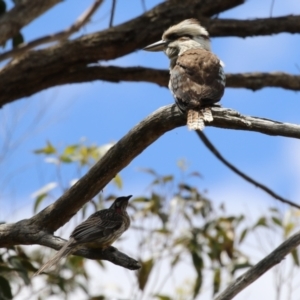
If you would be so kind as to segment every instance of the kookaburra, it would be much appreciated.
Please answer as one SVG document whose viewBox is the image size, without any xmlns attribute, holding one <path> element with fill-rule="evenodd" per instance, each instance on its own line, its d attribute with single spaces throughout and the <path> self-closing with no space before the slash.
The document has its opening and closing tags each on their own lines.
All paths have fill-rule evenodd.
<svg viewBox="0 0 300 300">
<path fill-rule="evenodd" d="M 211 52 L 209 35 L 205 28 L 202 27 L 196 19 L 187 19 L 165 31 L 161 40 L 144 48 L 144 50 L 151 51 L 164 51 L 170 60 L 170 74 L 169 87 L 175 99 L 177 106 L 183 113 L 187 112 L 187 124 L 189 129 L 194 130 L 202 130 L 204 127 L 204 121 L 211 122 L 213 119 L 210 107 L 215 103 L 219 101 L 223 95 L 225 86 L 225 76 L 223 68 L 223 64 L 218 57 Z"/>
</svg>

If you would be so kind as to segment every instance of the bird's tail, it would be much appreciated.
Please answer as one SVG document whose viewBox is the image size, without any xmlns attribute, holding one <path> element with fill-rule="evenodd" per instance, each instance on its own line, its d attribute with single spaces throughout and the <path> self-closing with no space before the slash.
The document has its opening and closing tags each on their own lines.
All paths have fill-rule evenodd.
<svg viewBox="0 0 300 300">
<path fill-rule="evenodd" d="M 53 266 L 57 265 L 60 259 L 66 256 L 67 256 L 76 250 L 74 247 L 71 247 L 71 244 L 74 243 L 74 239 L 72 238 L 67 242 L 66 242 L 64 246 L 45 264 L 32 276 L 36 276 L 43 272 L 48 270 L 49 269 Z"/>
<path fill-rule="evenodd" d="M 192 109 L 188 110 L 187 119 L 187 125 L 189 130 L 198 130 L 202 131 L 205 126 L 204 121 L 210 122 L 213 121 L 213 118 L 211 110 L 208 106 L 207 108 L 204 108 L 199 111 L 193 110 Z"/>
</svg>

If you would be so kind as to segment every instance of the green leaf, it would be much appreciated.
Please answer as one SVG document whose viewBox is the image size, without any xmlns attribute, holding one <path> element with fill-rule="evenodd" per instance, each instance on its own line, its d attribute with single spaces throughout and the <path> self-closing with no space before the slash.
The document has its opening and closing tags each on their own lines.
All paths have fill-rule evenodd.
<svg viewBox="0 0 300 300">
<path fill-rule="evenodd" d="M 174 177 L 171 175 L 166 176 L 162 177 L 162 182 L 165 183 L 170 182 L 168 181 L 173 181 Z"/>
<path fill-rule="evenodd" d="M 246 263 L 235 264 L 231 272 L 232 274 L 233 276 L 234 274 L 237 270 L 238 270 L 250 267 L 252 267 L 252 265 L 248 262 L 244 262 Z"/>
<path fill-rule="evenodd" d="M 295 227 L 295 224 L 290 222 L 290 223 L 287 224 L 284 228 L 284 236 L 287 237 L 289 236 Z"/>
<path fill-rule="evenodd" d="M 39 154 L 45 154 L 47 155 L 56 153 L 56 149 L 48 140 L 47 143 L 46 147 L 43 147 L 45 148 L 35 150 L 34 153 Z"/>
<path fill-rule="evenodd" d="M 174 258 L 172 259 L 171 264 L 172 267 L 176 266 L 176 265 L 180 260 L 180 254 L 176 254 Z"/>
<path fill-rule="evenodd" d="M 138 198 L 134 198 L 131 202 L 150 202 L 150 199 L 146 197 L 136 197 Z"/>
<path fill-rule="evenodd" d="M 26 268 L 27 271 L 30 271 L 35 272 L 37 270 L 32 264 L 29 260 L 22 259 L 21 261 L 24 268 Z"/>
<path fill-rule="evenodd" d="M 48 195 L 48 193 L 42 193 L 44 194 L 40 194 L 36 199 L 34 205 L 34 213 L 36 213 L 38 209 L 38 208 L 42 202 Z"/>
<path fill-rule="evenodd" d="M 188 175 L 190 176 L 202 178 L 202 176 L 199 172 L 195 171 L 193 172 L 192 172 Z"/>
<path fill-rule="evenodd" d="M 90 298 L 88 299 L 91 300 L 103 300 L 108 299 L 103 295 L 99 295 L 97 296 L 93 296 Z"/>
<path fill-rule="evenodd" d="M 199 274 L 198 272 L 198 275 L 195 281 L 193 293 L 193 298 L 196 298 L 200 291 L 202 284 L 203 280 L 202 273 L 201 271 Z"/>
<path fill-rule="evenodd" d="M 153 169 L 147 168 L 139 168 L 138 170 L 141 172 L 147 173 L 152 175 L 156 177 L 158 177 L 158 175 Z"/>
<path fill-rule="evenodd" d="M 72 163 L 73 161 L 73 160 L 70 156 L 63 154 L 59 156 L 59 158 L 60 162 L 65 163 Z"/>
<path fill-rule="evenodd" d="M 203 260 L 201 256 L 195 251 L 193 251 L 191 252 L 193 264 L 195 269 L 198 274 L 200 274 L 204 266 Z"/>
<path fill-rule="evenodd" d="M 24 40 L 23 36 L 20 32 L 12 38 L 12 42 L 13 48 L 15 48 L 24 42 Z"/>
<path fill-rule="evenodd" d="M 272 207 L 268 209 L 272 212 L 274 212 L 278 213 L 279 212 L 277 208 L 276 207 Z"/>
<path fill-rule="evenodd" d="M 299 257 L 297 248 L 294 248 L 291 252 L 292 257 L 295 264 L 295 265 L 300 266 L 299 261 Z"/>
<path fill-rule="evenodd" d="M 185 184 L 182 183 L 178 185 L 180 190 L 186 190 L 190 192 L 194 191 L 194 188 L 193 188 L 186 184 Z"/>
<path fill-rule="evenodd" d="M 14 268 L 15 268 L 20 276 L 23 280 L 26 285 L 29 285 L 30 283 L 30 281 L 26 267 L 24 267 L 22 259 L 21 260 L 19 256 L 12 256 L 8 259 L 10 263 Z"/>
<path fill-rule="evenodd" d="M 239 244 L 242 243 L 246 236 L 248 232 L 248 228 L 245 228 L 242 232 L 239 239 Z"/>
<path fill-rule="evenodd" d="M 173 232 L 165 228 L 162 228 L 160 229 L 155 230 L 155 232 L 163 234 L 170 234 Z"/>
<path fill-rule="evenodd" d="M 262 226 L 267 227 L 268 227 L 266 220 L 266 219 L 265 217 L 261 217 L 256 223 L 253 227 L 254 230 L 256 227 Z"/>
<path fill-rule="evenodd" d="M 78 286 L 88 295 L 89 294 L 87 286 L 85 284 L 78 282 L 77 281 Z"/>
<path fill-rule="evenodd" d="M 10 285 L 8 280 L 1 276 L 0 277 L 0 299 L 11 299 L 13 298 Z"/>
<path fill-rule="evenodd" d="M 219 292 L 221 281 L 221 271 L 219 267 L 217 270 L 216 268 L 214 272 L 213 285 L 213 293 L 214 295 Z"/>
<path fill-rule="evenodd" d="M 140 290 L 144 290 L 145 287 L 147 283 L 148 279 L 153 267 L 154 263 L 153 259 L 148 259 L 150 260 L 139 262 L 141 263 L 141 267 L 140 272 L 139 270 L 137 277 L 138 275 L 138 282 Z"/>
<path fill-rule="evenodd" d="M 272 219 L 273 223 L 281 227 L 282 227 L 282 223 L 281 220 L 276 217 L 273 216 Z"/>
<path fill-rule="evenodd" d="M 63 152 L 64 154 L 68 156 L 71 155 L 75 154 L 75 152 L 78 148 L 79 146 L 76 144 L 72 145 L 70 145 L 65 148 Z"/>
<path fill-rule="evenodd" d="M 31 197 L 36 199 L 34 207 L 34 211 L 36 211 L 44 198 L 47 196 L 49 192 L 57 187 L 57 183 L 55 182 L 50 182 L 38 190 L 34 192 L 31 196 Z"/>
<path fill-rule="evenodd" d="M 113 181 L 114 183 L 117 187 L 117 188 L 122 189 L 123 185 L 123 183 L 120 175 L 118 174 L 114 177 Z"/>
<path fill-rule="evenodd" d="M 159 294 L 155 294 L 154 297 L 158 298 L 160 300 L 171 300 L 173 299 L 168 296 Z"/>
</svg>

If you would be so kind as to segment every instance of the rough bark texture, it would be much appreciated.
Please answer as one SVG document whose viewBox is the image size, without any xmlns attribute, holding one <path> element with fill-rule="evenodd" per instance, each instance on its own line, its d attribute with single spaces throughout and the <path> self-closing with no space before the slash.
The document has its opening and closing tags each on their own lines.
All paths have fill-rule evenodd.
<svg viewBox="0 0 300 300">
<path fill-rule="evenodd" d="M 0 225 L 0 247 L 6 247 L 21 244 L 35 244 L 46 245 L 53 248 L 58 249 L 63 245 L 61 243 L 55 244 L 53 238 L 53 233 L 59 228 L 71 219 L 72 216 L 86 203 L 96 195 L 113 179 L 115 175 L 129 164 L 138 155 L 165 133 L 175 128 L 186 124 L 186 116 L 180 113 L 176 105 L 170 105 L 161 108 L 150 115 L 134 127 L 99 160 L 79 181 L 63 194 L 60 198 L 30 219 L 20 221 L 14 224 L 6 224 Z M 278 135 L 300 139 L 300 125 L 277 122 L 270 120 L 246 116 L 244 116 L 235 111 L 221 108 L 213 108 L 214 121 L 206 125 L 216 127 L 259 132 L 270 135 Z M 107 251 L 101 252 L 97 258 L 102 259 L 106 259 L 114 263 L 130 269 L 139 268 L 139 263 L 124 254 L 109 248 Z M 88 252 L 84 254 L 87 257 L 95 255 Z"/>
<path fill-rule="evenodd" d="M 12 224 L 4 224 L 0 225 L 0 247 L 10 247 L 14 245 L 28 245 L 37 244 L 41 245 L 58 250 L 63 246 L 66 241 L 65 240 L 48 233 L 49 232 L 44 231 L 31 220 L 33 219 L 26 219 L 19 222 Z M 85 249 L 79 250 L 73 254 L 78 255 L 87 258 L 96 260 L 99 259 L 103 260 L 107 260 L 115 264 L 131 270 L 135 270 L 141 268 L 139 262 L 119 251 L 114 247 L 111 246 L 105 249 Z"/>
<path fill-rule="evenodd" d="M 188 0 L 184 1 L 170 0 L 162 3 L 138 17 L 114 27 L 69 41 L 65 41 L 45 49 L 28 51 L 6 63 L 0 71 L 0 107 L 21 98 L 26 97 L 50 87 L 65 84 L 102 80 L 114 82 L 125 81 L 142 81 L 155 83 L 166 88 L 169 77 L 168 71 L 137 67 L 126 68 L 95 66 L 89 66 L 103 60 L 111 60 L 133 52 L 159 39 L 166 28 L 186 18 L 197 18 L 206 27 L 212 36 L 224 37 L 231 36 L 241 37 L 276 34 L 284 32 L 291 33 L 300 33 L 300 16 L 286 16 L 282 17 L 250 20 L 231 20 L 211 18 L 217 14 L 244 3 L 244 0 Z M 59 250 L 65 241 L 52 235 L 55 231 L 71 219 L 81 207 L 96 195 L 124 168 L 139 154 L 166 132 L 186 123 L 186 117 L 180 113 L 175 105 L 169 105 L 158 110 L 137 125 L 114 146 L 107 153 L 93 168 L 55 202 L 33 217 L 13 224 L 0 224 L 0 247 L 19 245 L 39 244 Z M 213 108 L 214 121 L 206 125 L 215 127 L 258 132 L 270 135 L 277 135 L 300 139 L 300 126 L 254 117 L 244 116 L 233 110 L 218 108 Z M 0 45 L 18 33 L 20 29 L 62 0 L 19 0 L 13 9 L 0 17 Z M 265 87 L 279 87 L 296 91 L 300 90 L 300 76 L 277 72 L 275 73 L 261 73 L 227 74 L 227 87 L 244 88 L 255 90 Z M 239 291 L 259 277 L 264 272 L 280 261 L 291 249 L 300 243 L 298 236 L 294 236 L 276 250 L 274 256 L 267 257 L 263 262 L 240 278 L 217 299 L 231 299 Z M 131 270 L 140 268 L 139 263 L 113 247 L 102 251 L 82 250 L 75 254 L 94 259 L 105 259 Z M 4 53 L 0 58 L 8 57 L 8 53 Z M 50 40 L 42 37 L 40 41 Z"/>
<path fill-rule="evenodd" d="M 204 22 L 212 36 L 217 36 L 221 37 L 230 36 L 235 36 L 244 38 L 246 37 L 262 35 L 269 35 L 281 33 L 285 32 L 290 33 L 300 33 L 300 16 L 287 15 L 289 16 L 266 18 L 262 18 L 251 20 L 222 19 L 210 19 Z"/>
<path fill-rule="evenodd" d="M 52 233 L 64 224 L 86 203 L 101 191 L 114 177 L 119 172 L 124 168 L 137 156 L 166 132 L 178 127 L 186 124 L 186 116 L 181 114 L 175 105 L 169 105 L 159 109 L 138 124 L 133 128 L 117 143 L 90 169 L 88 173 L 84 176 L 63 195 L 59 199 L 32 218 L 32 221 L 38 226 L 44 230 Z M 209 126 L 259 132 L 270 135 L 278 135 L 300 139 L 300 125 L 289 124 L 277 122 L 270 120 L 246 116 L 244 116 L 235 111 L 221 108 L 213 108 L 214 121 L 208 124 Z"/>
<path fill-rule="evenodd" d="M 169 0 L 137 18 L 115 27 L 96 33 L 87 35 L 72 41 L 68 41 L 43 50 L 29 51 L 21 57 L 17 58 L 0 71 L 0 107 L 15 100 L 26 97 L 50 87 L 70 83 L 85 82 L 98 79 L 112 81 L 142 81 L 154 82 L 165 86 L 168 79 L 166 71 L 148 69 L 139 67 L 133 68 L 101 67 L 91 67 L 87 65 L 103 60 L 111 60 L 142 48 L 146 45 L 160 38 L 163 29 L 187 17 L 196 17 L 204 22 L 212 36 L 247 36 L 273 34 L 283 32 L 300 33 L 300 16 L 290 16 L 278 18 L 249 20 L 231 20 L 209 19 L 205 17 L 237 5 L 243 1 L 215 1 L 214 5 L 206 6 L 204 1 L 185 3 L 175 7 Z M 278 72 L 277 73 L 227 74 L 227 87 L 234 87 L 247 88 L 255 90 L 268 86 L 282 87 L 293 90 L 299 90 L 300 77 Z"/>
<path fill-rule="evenodd" d="M 4 44 L 6 41 L 14 36 L 26 25 L 51 8 L 63 0 L 46 0 L 48 1 L 40 0 L 22 0 L 17 3 L 11 10 L 4 14 L 0 18 L 0 45 Z"/>
<path fill-rule="evenodd" d="M 26 73 L 26 84 L 20 73 L 16 81 L 7 80 L 6 84 L 0 85 L 0 106 L 20 98 L 29 96 L 40 91 L 54 86 L 72 83 L 77 83 L 90 82 L 96 80 L 115 82 L 127 81 L 131 82 L 149 82 L 157 84 L 161 86 L 167 87 L 169 79 L 169 71 L 139 67 L 130 67 L 126 68 L 110 66 L 106 67 L 100 66 L 88 66 L 80 65 L 76 67 L 75 65 L 71 68 L 58 73 L 53 76 L 44 76 L 40 73 L 40 77 L 31 72 Z M 275 87 L 298 91 L 300 90 L 300 75 L 292 75 L 281 72 L 265 73 L 255 72 L 253 73 L 231 74 L 226 74 L 226 87 L 237 88 L 246 88 L 255 91 L 267 87 Z"/>
</svg>

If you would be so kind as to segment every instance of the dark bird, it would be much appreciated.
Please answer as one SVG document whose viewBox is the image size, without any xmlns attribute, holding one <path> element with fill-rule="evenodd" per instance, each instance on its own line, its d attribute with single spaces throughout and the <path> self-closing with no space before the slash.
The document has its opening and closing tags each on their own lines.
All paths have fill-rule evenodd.
<svg viewBox="0 0 300 300">
<path fill-rule="evenodd" d="M 187 113 L 187 124 L 189 129 L 194 130 L 202 130 L 204 127 L 204 121 L 210 122 L 214 119 L 210 108 L 215 103 L 219 101 L 223 95 L 225 86 L 225 74 L 223 68 L 223 64 L 216 55 L 211 52 L 209 35 L 205 28 L 202 27 L 196 19 L 189 19 L 169 28 L 164 33 L 161 40 L 144 48 L 144 50 L 151 51 L 164 51 L 170 60 L 170 74 L 169 87 L 175 99 L 177 106 L 183 113 Z"/>
<path fill-rule="evenodd" d="M 131 196 L 117 198 L 109 208 L 98 211 L 93 214 L 86 220 L 77 226 L 71 234 L 69 239 L 61 249 L 56 254 L 56 255 L 40 268 L 34 275 L 35 276 L 49 269 L 53 266 L 57 265 L 60 259 L 69 255 L 81 248 L 106 248 L 119 238 L 130 226 L 130 219 L 126 210 L 129 199 L 133 196 Z"/>
</svg>

